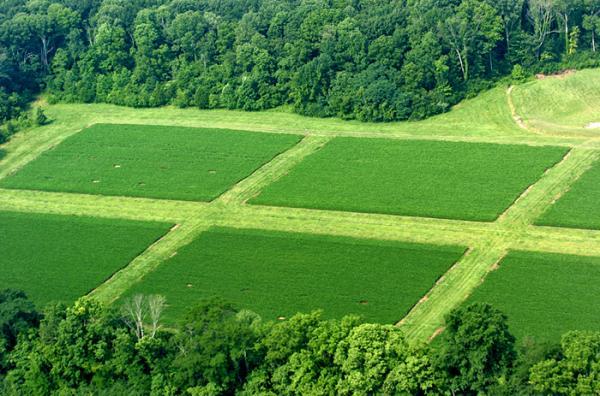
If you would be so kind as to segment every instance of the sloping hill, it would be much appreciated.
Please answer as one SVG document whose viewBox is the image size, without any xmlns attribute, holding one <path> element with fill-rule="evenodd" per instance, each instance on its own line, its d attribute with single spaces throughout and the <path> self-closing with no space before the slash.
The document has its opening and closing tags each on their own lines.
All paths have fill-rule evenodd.
<svg viewBox="0 0 600 396">
<path fill-rule="evenodd" d="M 570 72 L 555 76 L 547 76 L 525 84 L 513 87 L 512 96 L 517 112 L 528 126 L 545 133 L 556 134 L 569 134 L 600 135 L 600 69 L 588 69 L 574 72 Z"/>
</svg>

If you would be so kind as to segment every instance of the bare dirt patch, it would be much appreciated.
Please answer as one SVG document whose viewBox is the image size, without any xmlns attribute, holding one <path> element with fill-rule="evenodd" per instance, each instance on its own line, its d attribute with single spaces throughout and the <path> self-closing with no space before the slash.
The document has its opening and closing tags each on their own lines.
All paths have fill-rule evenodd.
<svg viewBox="0 0 600 396">
<path fill-rule="evenodd" d="M 536 74 L 536 79 L 541 80 L 549 78 L 554 78 L 563 79 L 569 76 L 574 74 L 576 71 L 575 69 L 568 69 L 563 71 L 555 73 L 549 74 L 544 74 L 542 73 Z"/>
<path fill-rule="evenodd" d="M 439 327 L 441 328 L 436 329 L 434 333 L 430 336 L 429 341 L 431 341 L 442 333 L 445 329 L 444 327 Z"/>
</svg>

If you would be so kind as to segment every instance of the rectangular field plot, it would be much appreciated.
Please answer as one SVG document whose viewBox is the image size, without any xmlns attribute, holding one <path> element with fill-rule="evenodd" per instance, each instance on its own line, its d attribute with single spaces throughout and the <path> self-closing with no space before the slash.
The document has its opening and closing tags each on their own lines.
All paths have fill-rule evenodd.
<svg viewBox="0 0 600 396">
<path fill-rule="evenodd" d="M 0 186 L 6 188 L 85 193 L 94 194 L 206 201 L 212 200 L 280 153 L 288 149 L 300 140 L 300 136 L 242 132 L 227 130 L 190 128 L 162 126 L 116 125 L 105 124 L 92 126 L 68 139 L 57 147 L 45 153 L 12 176 L 0 181 Z"/>
<path fill-rule="evenodd" d="M 253 310 L 268 320 L 322 308 L 326 317 L 340 317 L 347 314 L 357 314 L 370 321 L 393 323 L 400 320 L 419 299 L 433 286 L 436 281 L 463 254 L 464 248 L 419 245 L 263 231 L 214 228 L 204 233 L 128 291 L 127 296 L 138 294 L 161 294 L 167 297 L 166 321 L 172 322 L 182 317 L 188 308 L 203 298 L 217 296 L 234 303 L 239 307 Z"/>
<path fill-rule="evenodd" d="M 563 333 L 570 330 L 600 330 L 600 287 L 600 258 L 517 252 L 511 252 L 501 263 L 499 269 L 490 273 L 484 282 L 474 293 L 469 301 L 487 302 L 504 312 L 508 317 L 511 331 L 519 338 L 530 336 L 540 340 L 558 341 Z"/>
<path fill-rule="evenodd" d="M 597 163 L 589 170 L 577 181 L 573 184 L 572 188 L 549 209 L 535 224 L 539 225 L 558 226 L 575 228 L 596 229 L 600 229 L 600 163 Z"/>
<path fill-rule="evenodd" d="M 0 289 L 11 288 L 24 290 L 35 303 L 40 307 L 51 301 L 62 301 L 68 303 L 86 294 L 127 264 L 167 231 L 170 225 L 165 224 L 64 216 L 0 212 L 0 233 L 2 241 L 0 257 Z"/>
<path fill-rule="evenodd" d="M 565 148 L 423 141 L 406 141 L 373 139 L 337 138 L 322 149 L 306 159 L 286 176 L 266 188 L 252 203 L 268 205 L 417 216 L 484 221 L 493 221 L 518 198 L 523 191 L 540 177 L 544 171 L 559 162 L 567 152 Z"/>
</svg>

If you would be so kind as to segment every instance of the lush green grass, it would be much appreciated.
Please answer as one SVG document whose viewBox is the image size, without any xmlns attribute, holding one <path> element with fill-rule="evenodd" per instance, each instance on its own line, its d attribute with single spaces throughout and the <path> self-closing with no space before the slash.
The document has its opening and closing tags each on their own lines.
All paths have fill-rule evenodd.
<svg viewBox="0 0 600 396">
<path fill-rule="evenodd" d="M 568 192 L 556 202 L 549 209 L 535 224 L 544 225 L 592 229 L 600 229 L 600 164 L 597 163 L 578 180 L 574 184 Z"/>
<path fill-rule="evenodd" d="M 513 203 L 515 199 L 547 169 L 559 161 L 567 153 L 565 148 L 439 142 L 425 141 L 396 141 L 377 139 L 336 138 L 321 150 L 306 159 L 286 176 L 266 188 L 252 203 L 270 205 L 381 213 L 458 219 L 492 221 Z"/>
<path fill-rule="evenodd" d="M 600 135 L 600 129 L 585 129 L 591 123 L 600 122 L 600 69 L 580 70 L 573 74 L 563 77 L 551 77 L 515 87 L 513 94 L 513 99 L 518 112 L 529 125 L 549 132 L 586 133 Z"/>
<path fill-rule="evenodd" d="M 511 252 L 501 263 L 499 269 L 490 273 L 483 284 L 474 293 L 468 302 L 479 301 L 488 302 L 508 315 L 511 330 L 519 339 L 530 335 L 541 340 L 557 341 L 564 332 L 571 330 L 600 330 L 600 287 L 600 258 L 533 253 Z"/>
<path fill-rule="evenodd" d="M 224 128 L 263 131 L 304 133 L 309 132 L 329 134 L 346 133 L 379 133 L 392 134 L 397 133 L 423 135 L 454 136 L 506 136 L 527 135 L 513 121 L 507 104 L 506 87 L 497 87 L 474 98 L 463 101 L 449 112 L 420 121 L 412 122 L 369 123 L 335 118 L 318 118 L 301 116 L 282 108 L 259 112 L 248 112 L 232 110 L 201 110 L 194 108 L 183 109 L 172 107 L 153 109 L 135 109 L 103 104 L 56 104 L 48 107 L 48 115 L 54 119 L 70 119 L 75 114 L 83 115 L 98 122 L 119 123 L 160 124 L 190 126 L 203 126 L 213 128 Z"/>
<path fill-rule="evenodd" d="M 168 230 L 168 224 L 65 216 L 0 212 L 0 232 L 2 243 L 0 258 L 0 288 L 13 288 L 25 290 L 36 304 L 42 305 L 51 301 L 59 301 L 70 302 L 92 290 L 129 262 Z"/>
<path fill-rule="evenodd" d="M 463 248 L 433 246 L 289 233 L 221 228 L 212 228 L 165 262 L 126 294 L 130 296 L 137 293 L 165 295 L 170 306 L 165 316 L 170 322 L 179 317 L 194 303 L 205 297 L 218 296 L 261 314 L 265 319 L 274 319 L 321 308 L 327 317 L 340 317 L 347 314 L 358 314 L 371 321 L 395 323 L 432 287 L 434 283 L 462 254 Z"/>
<path fill-rule="evenodd" d="M 125 125 L 103 125 L 93 126 L 71 137 L 55 148 L 45 153 L 18 172 L 2 181 L 0 186 L 7 188 L 73 192 L 95 194 L 209 201 L 215 198 L 275 156 L 298 142 L 301 137 L 294 135 L 280 135 L 222 130 L 196 129 L 177 127 Z"/>
</svg>

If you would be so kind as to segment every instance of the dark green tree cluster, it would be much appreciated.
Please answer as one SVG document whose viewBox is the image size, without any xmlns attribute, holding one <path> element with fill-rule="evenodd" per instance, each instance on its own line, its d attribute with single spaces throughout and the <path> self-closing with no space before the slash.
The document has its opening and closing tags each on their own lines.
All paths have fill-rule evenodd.
<svg viewBox="0 0 600 396">
<path fill-rule="evenodd" d="M 33 92 L 46 88 L 54 101 L 81 102 L 104 102 L 137 107 L 150 107 L 170 104 L 185 107 L 261 110 L 285 105 L 302 114 L 374 121 L 419 119 L 448 110 L 451 105 L 511 74 L 516 65 L 518 73 L 600 65 L 597 39 L 600 28 L 600 3 L 594 0 L 201 0 L 7 0 L 0 2 L 0 122 L 15 117 Z"/>
<path fill-rule="evenodd" d="M 265 322 L 252 312 L 237 309 L 217 299 L 208 300 L 193 308 L 177 328 L 162 328 L 159 316 L 166 302 L 160 297 L 134 296 L 118 311 L 86 298 L 79 300 L 73 306 L 51 305 L 39 314 L 21 291 L 0 290 L 0 395 L 94 394 L 103 395 L 277 395 L 468 394 L 596 394 L 600 389 L 600 333 L 574 332 L 564 335 L 560 346 L 548 347 L 528 342 L 518 349 L 506 325 L 506 317 L 488 305 L 476 304 L 455 310 L 447 317 L 447 328 L 435 346 L 409 345 L 400 330 L 395 326 L 363 323 L 356 317 L 347 317 L 340 320 L 324 320 L 319 312 L 295 315 L 285 321 Z"/>
</svg>

